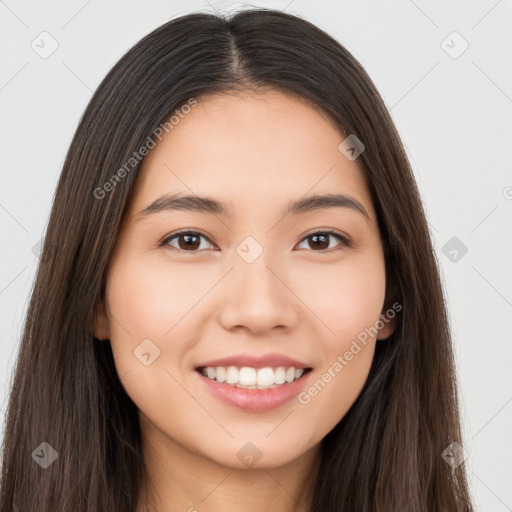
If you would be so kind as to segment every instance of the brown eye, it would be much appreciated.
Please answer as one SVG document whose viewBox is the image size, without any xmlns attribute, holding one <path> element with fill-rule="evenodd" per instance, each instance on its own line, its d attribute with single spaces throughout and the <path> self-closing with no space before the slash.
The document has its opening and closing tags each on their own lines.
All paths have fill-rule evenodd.
<svg viewBox="0 0 512 512">
<path fill-rule="evenodd" d="M 175 234 L 168 237 L 162 242 L 161 246 L 168 246 L 174 249 L 187 252 L 197 252 L 201 247 L 201 239 L 205 240 L 209 242 L 208 238 L 200 233 L 192 231 L 183 231 Z M 335 238 L 340 241 L 336 250 L 345 247 L 350 247 L 350 241 L 345 237 L 334 231 L 318 231 L 307 236 L 300 242 L 308 241 L 308 248 L 316 252 L 325 252 L 331 249 L 331 240 Z M 170 242 L 175 240 L 177 241 L 177 246 Z M 213 248 L 205 246 L 201 249 Z"/>
<path fill-rule="evenodd" d="M 196 251 L 201 245 L 201 239 L 208 240 L 205 236 L 199 233 L 190 231 L 186 231 L 177 233 L 167 238 L 161 245 L 168 245 L 173 248 L 184 251 L 191 252 L 198 252 Z M 178 240 L 178 247 L 169 243 L 174 239 Z"/>
<path fill-rule="evenodd" d="M 302 241 L 309 241 L 308 246 L 314 250 L 314 252 L 322 252 L 330 249 L 330 238 L 336 238 L 342 243 L 338 244 L 339 248 L 350 246 L 349 240 L 337 233 L 332 231 L 323 231 L 319 232 L 313 233 L 303 239 Z"/>
</svg>

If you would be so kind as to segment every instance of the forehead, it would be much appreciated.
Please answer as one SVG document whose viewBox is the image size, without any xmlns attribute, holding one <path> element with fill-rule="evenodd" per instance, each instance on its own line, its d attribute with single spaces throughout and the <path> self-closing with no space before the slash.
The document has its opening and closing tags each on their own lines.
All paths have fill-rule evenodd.
<svg viewBox="0 0 512 512">
<path fill-rule="evenodd" d="M 197 98 L 198 103 L 186 114 L 182 114 L 172 128 L 145 157 L 138 175 L 130 212 L 138 212 L 157 197 L 167 193 L 185 193 L 212 196 L 225 203 L 231 208 L 282 208 L 283 204 L 307 194 L 342 193 L 357 197 L 373 218 L 373 209 L 363 170 L 358 162 L 349 160 L 337 149 L 345 136 L 332 120 L 300 98 L 278 91 L 273 90 L 261 93 L 218 94 Z"/>
</svg>

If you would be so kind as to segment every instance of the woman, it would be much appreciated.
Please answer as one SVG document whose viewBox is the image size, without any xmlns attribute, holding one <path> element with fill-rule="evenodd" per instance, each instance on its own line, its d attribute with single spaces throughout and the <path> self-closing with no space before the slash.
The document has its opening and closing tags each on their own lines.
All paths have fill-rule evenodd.
<svg viewBox="0 0 512 512">
<path fill-rule="evenodd" d="M 76 131 L 59 181 L 28 312 L 9 403 L 3 453 L 0 511 L 81 511 L 260 510 L 266 508 L 285 511 L 472 511 L 464 467 L 455 450 L 462 445 L 452 349 L 440 279 L 419 193 L 399 137 L 380 96 L 364 70 L 338 42 L 304 19 L 272 9 L 241 10 L 229 19 L 199 12 L 172 20 L 142 39 L 116 64 L 96 91 Z"/>
</svg>

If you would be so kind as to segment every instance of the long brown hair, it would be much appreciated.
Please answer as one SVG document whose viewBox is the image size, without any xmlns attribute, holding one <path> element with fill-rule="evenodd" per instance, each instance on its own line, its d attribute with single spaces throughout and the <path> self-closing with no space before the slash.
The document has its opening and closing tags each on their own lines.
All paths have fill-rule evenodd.
<svg viewBox="0 0 512 512">
<path fill-rule="evenodd" d="M 145 468 L 136 406 L 127 395 L 116 372 L 109 343 L 101 343 L 92 336 L 96 306 L 102 297 L 110 258 L 141 162 L 125 165 L 168 118 L 192 98 L 250 88 L 272 87 L 302 97 L 329 116 L 345 136 L 354 133 L 366 146 L 360 158 L 375 207 L 385 251 L 388 305 L 397 300 L 402 306 L 392 337 L 378 342 L 368 380 L 353 406 L 322 442 L 321 463 L 314 492 L 312 511 L 441 512 L 472 511 L 464 464 L 454 468 L 442 458 L 442 453 L 453 441 L 462 444 L 453 353 L 442 286 L 421 200 L 406 154 L 387 109 L 368 75 L 354 57 L 333 38 L 303 18 L 271 9 L 254 8 L 223 17 L 208 13 L 192 13 L 167 22 L 132 47 L 106 76 L 87 107 L 71 143 L 58 184 L 29 305 L 9 399 L 2 456 L 0 512 L 62 512 L 135 511 Z M 48 450 L 55 449 L 57 460 L 45 468 L 35 462 L 40 450 Z"/>
</svg>

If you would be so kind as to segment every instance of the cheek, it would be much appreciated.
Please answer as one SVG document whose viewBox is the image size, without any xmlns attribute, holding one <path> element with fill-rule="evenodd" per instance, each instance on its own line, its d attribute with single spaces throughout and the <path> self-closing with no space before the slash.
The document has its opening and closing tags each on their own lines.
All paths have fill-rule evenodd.
<svg viewBox="0 0 512 512">
<path fill-rule="evenodd" d="M 109 308 L 110 340 L 117 372 L 127 393 L 141 411 L 149 416 L 158 416 L 164 425 L 173 421 L 172 410 L 185 408 L 190 399 L 173 377 L 180 379 L 179 365 L 194 339 L 190 331 L 189 316 L 184 317 L 204 291 L 190 286 L 190 275 L 186 275 L 178 269 L 162 268 L 161 265 L 143 265 L 135 259 L 124 261 L 118 259 L 110 271 L 106 291 L 106 298 Z"/>
<path fill-rule="evenodd" d="M 158 386 L 158 376 L 162 380 L 162 373 L 166 367 L 170 371 L 180 361 L 185 348 L 186 336 L 179 336 L 180 320 L 186 313 L 188 300 L 184 300 L 181 290 L 185 283 L 179 272 L 165 273 L 156 265 L 142 265 L 135 260 L 117 260 L 115 265 L 110 268 L 106 291 L 106 299 L 108 306 L 111 345 L 119 377 L 129 374 L 132 383 L 147 391 Z"/>
<path fill-rule="evenodd" d="M 367 379 L 373 358 L 377 333 L 375 327 L 381 313 L 385 295 L 385 272 L 383 260 L 377 254 L 367 258 L 355 258 L 338 266 L 325 266 L 323 272 L 313 273 L 303 283 L 303 294 L 308 289 L 308 306 L 323 323 L 322 331 L 326 335 L 316 338 L 317 348 L 322 360 L 308 386 L 299 397 L 299 402 L 306 412 L 304 416 L 306 423 L 311 422 L 311 429 L 315 420 L 322 434 L 329 432 L 345 415 L 359 395 Z"/>
<path fill-rule="evenodd" d="M 338 264 L 319 264 L 317 272 L 310 265 L 307 269 L 295 269 L 296 275 L 302 277 L 297 282 L 297 294 L 302 297 L 310 310 L 321 322 L 325 352 L 331 355 L 332 350 L 339 351 L 350 345 L 350 341 L 367 328 L 374 325 L 382 311 L 385 295 L 385 270 L 383 261 L 378 252 L 366 256 L 358 255 L 346 259 Z"/>
<path fill-rule="evenodd" d="M 159 262 L 152 264 L 143 264 L 135 260 L 122 264 L 121 262 L 111 271 L 107 287 L 107 298 L 114 321 L 110 323 L 111 327 L 121 338 L 126 336 L 126 331 L 133 333 L 131 339 L 135 342 L 134 336 L 141 339 L 148 338 L 156 340 L 166 339 L 166 344 L 189 318 L 184 318 L 198 301 L 208 288 L 196 273 L 184 272 L 180 265 L 171 265 Z"/>
</svg>

